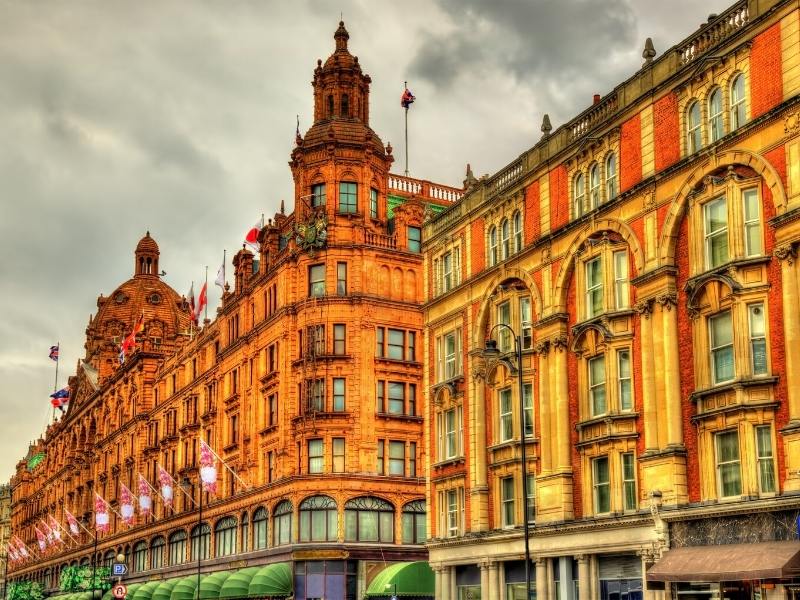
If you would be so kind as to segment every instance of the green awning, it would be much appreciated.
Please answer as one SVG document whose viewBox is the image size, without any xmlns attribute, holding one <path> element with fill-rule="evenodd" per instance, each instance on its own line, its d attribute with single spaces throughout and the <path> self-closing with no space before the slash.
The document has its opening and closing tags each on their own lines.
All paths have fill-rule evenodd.
<svg viewBox="0 0 800 600">
<path fill-rule="evenodd" d="M 180 579 L 181 578 L 174 578 L 160 582 L 153 592 L 150 600 L 170 600 L 172 591 L 175 586 Z"/>
<path fill-rule="evenodd" d="M 248 595 L 250 582 L 261 567 L 249 567 L 233 573 L 230 576 L 224 583 L 220 591 L 219 596 L 220 600 L 232 598 L 246 598 Z"/>
<path fill-rule="evenodd" d="M 93 591 L 86 591 L 84 592 L 80 592 L 72 594 L 71 600 L 92 600 L 93 595 Z"/>
<path fill-rule="evenodd" d="M 213 573 L 202 579 L 200 586 L 200 592 L 199 596 L 200 600 L 217 600 L 219 597 L 219 593 L 224 583 L 231 574 L 231 571 L 222 571 Z"/>
<path fill-rule="evenodd" d="M 292 568 L 289 562 L 271 564 L 263 567 L 253 576 L 248 589 L 248 594 L 250 597 L 273 596 L 290 596 L 293 592 L 293 585 Z"/>
<path fill-rule="evenodd" d="M 135 583 L 127 585 L 127 600 L 131 600 L 133 597 L 133 595 L 136 591 L 142 584 L 140 583 Z M 106 591 L 102 597 L 102 600 L 115 600 L 113 593 L 113 587 Z"/>
<path fill-rule="evenodd" d="M 366 591 L 366 597 L 390 597 L 395 594 L 399 596 L 434 597 L 435 589 L 435 576 L 427 561 L 418 561 L 416 562 L 405 562 L 392 564 L 379 573 L 373 580 Z"/>
<path fill-rule="evenodd" d="M 194 600 L 195 593 L 195 589 L 197 585 L 197 575 L 191 575 L 179 579 L 173 588 L 170 598 L 172 600 Z"/>
<path fill-rule="evenodd" d="M 153 592 L 162 582 L 157 580 L 155 581 L 150 581 L 143 584 L 137 589 L 132 596 L 129 592 L 127 595 L 127 600 L 151 600 Z"/>
</svg>

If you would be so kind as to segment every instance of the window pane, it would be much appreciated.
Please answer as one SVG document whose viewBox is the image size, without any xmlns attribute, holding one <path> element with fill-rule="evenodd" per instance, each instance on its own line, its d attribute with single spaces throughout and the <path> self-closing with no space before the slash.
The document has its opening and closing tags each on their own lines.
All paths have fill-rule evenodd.
<svg viewBox="0 0 800 600">
<path fill-rule="evenodd" d="M 760 212 L 758 201 L 758 191 L 754 188 L 743 190 L 744 220 L 745 248 L 745 256 L 757 256 L 763 254 L 763 249 Z"/>
<path fill-rule="evenodd" d="M 768 373 L 767 364 L 765 326 L 764 307 L 761 303 L 748 306 L 750 333 L 752 368 L 753 375 L 762 375 Z"/>
<path fill-rule="evenodd" d="M 410 251 L 415 252 L 421 252 L 421 228 L 417 227 L 409 226 L 408 229 L 408 247 Z"/>
<path fill-rule="evenodd" d="M 718 88 L 710 95 L 708 108 L 709 112 L 709 131 L 710 139 L 712 143 L 720 139 L 724 134 L 723 118 L 722 116 L 723 112 L 722 91 Z"/>
<path fill-rule="evenodd" d="M 618 251 L 613 253 L 615 288 L 614 287 L 615 296 L 615 304 L 617 309 L 627 308 L 629 304 L 628 264 L 628 260 L 627 251 Z"/>
<path fill-rule="evenodd" d="M 312 194 L 312 206 L 315 207 L 324 206 L 326 202 L 326 189 L 325 184 L 317 184 L 312 186 L 311 190 Z"/>
<path fill-rule="evenodd" d="M 532 384 L 524 384 L 523 388 L 523 392 L 525 416 L 525 436 L 533 436 L 533 388 Z"/>
<path fill-rule="evenodd" d="M 357 206 L 357 185 L 353 182 L 340 182 L 339 189 L 339 212 L 346 213 L 355 213 Z"/>
<path fill-rule="evenodd" d="M 404 360 L 404 330 L 390 329 L 388 331 L 388 358 L 399 360 Z"/>
<path fill-rule="evenodd" d="M 599 257 L 586 262 L 586 287 L 587 293 L 586 303 L 587 317 L 593 317 L 603 311 L 603 280 L 601 258 Z"/>
<path fill-rule="evenodd" d="M 513 435 L 512 406 L 511 408 L 511 389 L 505 389 L 500 391 L 499 398 L 500 433 L 500 441 L 506 441 L 512 439 Z"/>
<path fill-rule="evenodd" d="M 389 406 L 388 412 L 394 414 L 404 414 L 404 400 L 405 384 L 401 382 L 388 382 Z"/>
<path fill-rule="evenodd" d="M 605 357 L 601 355 L 589 360 L 589 384 L 592 415 L 595 416 L 605 414 L 606 410 L 605 368 Z"/>
<path fill-rule="evenodd" d="M 722 497 L 736 496 L 741 494 L 741 477 L 739 456 L 738 435 L 737 431 L 731 431 L 717 434 L 716 438 L 717 446 L 717 458 L 720 489 L 720 493 Z"/>
<path fill-rule="evenodd" d="M 620 406 L 620 410 L 631 410 L 633 406 L 631 378 L 630 355 L 630 350 L 621 350 L 617 352 L 618 364 L 618 372 Z"/>
<path fill-rule="evenodd" d="M 711 337 L 712 369 L 713 382 L 718 383 L 731 380 L 735 377 L 733 341 L 731 322 L 731 314 L 729 311 L 710 318 L 709 323 Z"/>
<path fill-rule="evenodd" d="M 728 219 L 727 200 L 723 197 L 707 203 L 704 207 L 704 213 L 706 244 L 707 266 L 711 268 L 718 266 L 727 262 L 729 257 L 728 246 Z"/>
<path fill-rule="evenodd" d="M 758 465 L 759 485 L 761 493 L 771 493 L 776 491 L 772 446 L 771 433 L 771 425 L 756 427 L 756 440 Z"/>
</svg>

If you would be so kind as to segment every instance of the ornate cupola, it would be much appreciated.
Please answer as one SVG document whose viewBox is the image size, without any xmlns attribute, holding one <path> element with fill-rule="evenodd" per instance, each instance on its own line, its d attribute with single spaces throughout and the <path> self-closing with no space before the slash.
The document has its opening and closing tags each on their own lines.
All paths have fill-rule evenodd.
<svg viewBox="0 0 800 600">
<path fill-rule="evenodd" d="M 158 258 L 160 253 L 158 245 L 155 240 L 151 237 L 148 230 L 145 236 L 138 242 L 135 252 L 135 277 L 159 277 Z"/>
</svg>

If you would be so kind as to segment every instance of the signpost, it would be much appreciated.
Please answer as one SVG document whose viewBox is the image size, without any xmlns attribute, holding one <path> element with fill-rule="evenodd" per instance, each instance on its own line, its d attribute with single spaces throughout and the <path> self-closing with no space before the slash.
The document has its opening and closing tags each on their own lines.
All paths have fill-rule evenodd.
<svg viewBox="0 0 800 600">
<path fill-rule="evenodd" d="M 127 564 L 119 562 L 112 563 L 112 577 L 122 577 L 128 573 L 128 569 Z"/>
<path fill-rule="evenodd" d="M 120 600 L 124 599 L 127 593 L 127 586 L 121 583 L 118 583 L 113 586 L 112 593 L 116 599 Z"/>
</svg>

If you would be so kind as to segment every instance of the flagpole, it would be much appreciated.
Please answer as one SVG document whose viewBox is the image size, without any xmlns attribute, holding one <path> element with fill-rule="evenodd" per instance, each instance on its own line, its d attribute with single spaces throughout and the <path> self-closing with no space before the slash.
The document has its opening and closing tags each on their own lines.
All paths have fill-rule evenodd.
<svg viewBox="0 0 800 600">
<path fill-rule="evenodd" d="M 248 490 L 252 487 L 249 483 L 245 482 L 234 470 L 230 468 L 222 458 L 212 449 L 210 445 L 206 444 L 206 445 L 217 460 L 219 460 L 224 467 Z"/>
<path fill-rule="evenodd" d="M 409 107 L 407 104 L 405 107 L 405 175 L 407 178 L 409 174 L 408 165 L 408 115 Z M 408 88 L 406 80 L 404 83 L 406 89 Z"/>
<path fill-rule="evenodd" d="M 56 366 L 55 371 L 54 386 L 53 390 L 54 394 L 57 390 L 58 370 L 60 359 L 60 341 L 57 342 L 58 353 L 56 357 Z M 52 421 L 55 422 L 55 411 L 56 407 L 54 405 L 52 408 Z"/>
<path fill-rule="evenodd" d="M 208 276 L 208 267 L 206 264 L 205 269 L 205 280 L 206 298 L 206 302 L 204 308 L 204 326 L 206 321 L 208 320 L 207 312 L 208 300 L 207 302 L 208 294 L 207 284 Z"/>
</svg>

